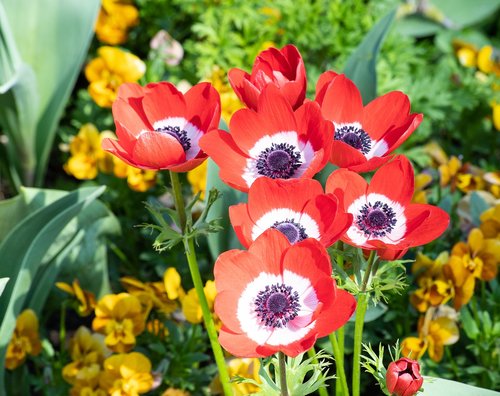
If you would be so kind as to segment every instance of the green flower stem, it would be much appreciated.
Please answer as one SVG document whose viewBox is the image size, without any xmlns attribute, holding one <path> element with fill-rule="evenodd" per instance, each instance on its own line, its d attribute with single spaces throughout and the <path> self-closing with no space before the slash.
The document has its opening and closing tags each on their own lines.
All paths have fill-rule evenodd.
<svg viewBox="0 0 500 396">
<path fill-rule="evenodd" d="M 288 389 L 287 390 L 286 369 L 286 364 L 285 357 L 284 353 L 280 351 L 279 353 L 278 351 L 279 368 L 280 380 L 280 391 L 281 396 L 289 396 Z"/>
<path fill-rule="evenodd" d="M 344 360 L 344 350 L 345 336 L 344 325 L 333 334 L 329 336 L 332 344 L 332 349 L 336 350 L 335 349 L 332 337 L 337 341 L 339 354 L 336 358 L 342 365 L 342 372 L 344 383 L 346 383 L 341 386 L 336 386 L 336 395 L 339 396 L 348 395 L 349 391 L 345 374 L 345 370 L 343 366 Z M 338 266 L 342 269 L 344 269 L 344 259 L 342 254 L 338 253 L 336 257 L 336 262 Z M 343 242 L 339 240 L 336 244 L 338 250 L 342 252 L 344 247 Z M 337 373 L 340 379 L 339 373 L 339 369 L 337 366 Z"/>
<path fill-rule="evenodd" d="M 336 372 L 337 376 L 336 383 L 336 394 L 339 394 L 343 396 L 349 396 L 349 390 L 346 377 L 344 366 L 343 354 L 343 350 L 341 351 L 337 340 L 337 336 L 334 332 L 329 335 L 329 337 L 332 347 L 336 365 Z"/>
<path fill-rule="evenodd" d="M 214 357 L 219 371 L 219 377 L 222 387 L 225 396 L 231 396 L 233 395 L 228 372 L 222 349 L 218 340 L 217 332 L 215 326 L 204 291 L 203 284 L 197 262 L 193 239 L 184 237 L 183 242 L 186 256 L 191 275 L 200 304 L 205 325 L 209 338 Z M 183 235 L 185 235 L 186 221 L 186 214 L 184 202 L 182 194 L 181 185 L 177 174 L 170 170 L 170 175 L 172 183 L 172 188 L 180 224 Z"/>
<path fill-rule="evenodd" d="M 376 256 L 374 249 L 370 254 L 368 261 L 366 270 L 363 277 L 361 288 L 358 298 L 355 323 L 354 336 L 353 361 L 352 387 L 353 391 L 352 396 L 360 396 L 360 374 L 361 366 L 360 362 L 364 321 L 365 316 L 368 305 L 368 294 L 366 291 L 369 279 Z"/>
<path fill-rule="evenodd" d="M 316 356 L 316 351 L 314 347 L 314 346 L 310 349 L 307 351 L 309 358 L 311 358 L 313 363 L 316 365 L 320 365 Z M 326 388 L 322 387 L 321 386 L 318 390 L 320 396 L 328 396 L 328 392 L 327 392 Z"/>
</svg>

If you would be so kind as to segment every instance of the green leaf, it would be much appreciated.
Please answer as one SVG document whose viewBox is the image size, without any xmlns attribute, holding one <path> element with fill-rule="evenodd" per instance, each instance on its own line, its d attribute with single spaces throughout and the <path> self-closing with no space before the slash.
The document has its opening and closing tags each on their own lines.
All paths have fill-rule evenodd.
<svg viewBox="0 0 500 396">
<path fill-rule="evenodd" d="M 365 104 L 374 99 L 377 95 L 376 66 L 376 59 L 385 38 L 393 22 L 396 12 L 394 9 L 384 17 L 372 28 L 349 58 L 344 71 L 347 77 L 351 79 L 356 85 L 360 91 Z"/>
<path fill-rule="evenodd" d="M 0 111 L 0 122 L 5 123 L 9 138 L 13 137 L 14 152 L 24 153 L 23 157 L 17 157 L 17 169 L 22 169 L 23 173 L 21 177 L 25 184 L 42 184 L 57 125 L 79 73 L 92 37 L 94 24 L 100 4 L 100 0 L 40 0 L 34 2 L 30 0 L 4 0 L 2 3 L 5 14 L 2 19 L 0 55 L 7 51 L 14 55 L 10 57 L 11 74 L 14 78 L 9 96 L 4 96 L 2 104 L 13 110 L 8 115 Z M 22 136 L 26 146 L 19 145 L 17 136 Z M 21 125 L 22 129 L 14 129 L 16 123 Z M 4 37 L 11 37 L 5 42 Z M 3 22 L 8 19 L 9 25 Z"/>
<path fill-rule="evenodd" d="M 395 25 L 395 29 L 397 33 L 402 35 L 416 37 L 425 37 L 437 34 L 439 32 L 444 30 L 444 27 L 436 22 L 430 20 L 421 15 L 410 15 L 397 21 Z"/>
<path fill-rule="evenodd" d="M 488 204 L 481 196 L 481 195 L 476 192 L 472 192 L 470 199 L 470 209 L 471 213 L 472 221 L 475 226 L 479 226 L 481 224 L 480 217 L 483 212 L 489 208 Z"/>
<path fill-rule="evenodd" d="M 463 396 L 498 396 L 500 393 L 498 392 L 476 387 L 458 382 L 438 378 L 428 377 L 424 377 L 423 387 L 424 391 L 423 394 L 427 396 L 440 396 L 444 395 Z"/>
<path fill-rule="evenodd" d="M 433 0 L 432 2 L 452 23 L 452 28 L 458 30 L 477 23 L 489 17 L 494 15 L 496 11 L 500 8 L 500 0 L 476 0 L 472 1 L 468 0 Z"/>
<path fill-rule="evenodd" d="M 57 253 L 49 250 L 53 243 L 70 221 L 74 218 L 104 191 L 104 187 L 83 188 L 68 194 L 49 205 L 35 211 L 14 227 L 4 239 L 0 245 L 0 258 L 10 265 L 0 266 L 0 277 L 9 277 L 10 281 L 4 291 L 3 297 L 0 301 L 0 316 L 2 320 L 0 326 L 0 361 L 4 361 L 6 350 L 14 329 L 17 316 L 26 307 L 25 303 L 33 281 L 37 276 L 40 267 L 49 252 L 49 262 L 60 254 L 67 253 L 67 249 L 62 248 Z M 0 394 L 5 394 L 4 387 L 4 370 L 0 370 Z M 52 285 L 43 285 L 37 284 L 36 287 L 45 287 L 48 291 Z M 67 240 L 66 245 L 71 242 Z"/>
<path fill-rule="evenodd" d="M 216 219 L 221 219 L 219 225 L 224 228 L 217 233 L 210 233 L 208 236 L 208 243 L 211 254 L 214 260 L 223 252 L 231 249 L 242 248 L 230 223 L 228 212 L 229 206 L 247 201 L 247 195 L 230 187 L 223 183 L 219 176 L 219 167 L 209 158 L 207 174 L 207 182 L 206 191 L 210 191 L 212 188 L 216 188 L 222 195 L 222 198 L 215 201 L 207 215 L 207 223 Z"/>
<path fill-rule="evenodd" d="M 0 278 L 0 296 L 2 295 L 5 288 L 9 280 L 9 278 Z"/>
</svg>

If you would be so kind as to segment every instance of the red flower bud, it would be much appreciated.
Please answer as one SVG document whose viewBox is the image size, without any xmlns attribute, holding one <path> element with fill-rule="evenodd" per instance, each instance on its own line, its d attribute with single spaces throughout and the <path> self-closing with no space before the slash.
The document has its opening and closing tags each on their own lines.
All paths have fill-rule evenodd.
<svg viewBox="0 0 500 396">
<path fill-rule="evenodd" d="M 420 373 L 420 366 L 417 361 L 406 358 L 402 358 L 397 361 L 389 364 L 386 375 L 386 383 L 388 391 L 393 395 L 398 396 L 412 396 L 416 394 L 423 384 L 423 378 Z"/>
</svg>

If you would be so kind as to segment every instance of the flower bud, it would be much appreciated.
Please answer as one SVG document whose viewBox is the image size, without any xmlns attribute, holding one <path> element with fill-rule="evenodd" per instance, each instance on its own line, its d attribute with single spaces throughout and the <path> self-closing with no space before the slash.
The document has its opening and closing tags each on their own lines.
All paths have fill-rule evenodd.
<svg viewBox="0 0 500 396">
<path fill-rule="evenodd" d="M 420 373 L 420 366 L 417 361 L 406 358 L 403 358 L 391 363 L 388 367 L 386 375 L 386 382 L 387 388 L 391 395 L 400 396 L 414 396 L 419 390 L 423 383 L 423 378 Z"/>
</svg>

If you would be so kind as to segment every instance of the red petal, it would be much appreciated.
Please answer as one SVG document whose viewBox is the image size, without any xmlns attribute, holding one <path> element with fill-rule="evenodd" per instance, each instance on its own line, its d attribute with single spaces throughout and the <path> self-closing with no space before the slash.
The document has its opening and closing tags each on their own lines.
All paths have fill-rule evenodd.
<svg viewBox="0 0 500 396">
<path fill-rule="evenodd" d="M 237 316 L 238 305 L 239 299 L 244 288 L 236 290 L 226 289 L 222 291 L 217 290 L 217 294 L 215 299 L 214 308 L 215 312 L 222 322 L 224 326 L 233 331 L 237 333 L 243 333 L 241 326 Z"/>
<path fill-rule="evenodd" d="M 240 357 L 265 357 L 270 356 L 276 352 L 276 349 L 271 349 L 267 347 L 258 345 L 244 334 L 233 333 L 223 326 L 219 333 L 219 341 L 223 348 L 230 352 L 233 356 Z"/>
<path fill-rule="evenodd" d="M 345 169 L 338 169 L 329 176 L 327 180 L 325 189 L 327 193 L 334 193 L 338 189 L 344 191 L 344 207 L 346 210 L 350 206 L 352 202 L 361 196 L 366 195 L 368 187 L 368 185 L 362 177 L 356 173 Z"/>
<path fill-rule="evenodd" d="M 248 248 L 252 242 L 252 230 L 254 223 L 250 216 L 248 212 L 248 204 L 242 203 L 237 205 L 233 205 L 229 207 L 229 215 L 230 221 L 237 236 L 239 241 L 246 248 Z"/>
<path fill-rule="evenodd" d="M 246 182 L 242 177 L 246 164 L 247 157 L 236 145 L 231 135 L 225 131 L 219 130 L 215 130 L 201 137 L 199 144 L 203 151 L 209 155 L 212 159 L 220 168 L 220 178 L 229 185 L 241 191 L 248 191 L 248 186 Z"/>
<path fill-rule="evenodd" d="M 265 264 L 267 272 L 271 274 L 282 274 L 282 261 L 283 253 L 291 246 L 288 240 L 280 231 L 273 229 L 268 229 L 256 239 L 250 247 L 248 251 L 262 260 Z"/>
<path fill-rule="evenodd" d="M 342 168 L 352 168 L 356 166 L 360 166 L 364 165 L 367 161 L 365 156 L 358 150 L 347 144 L 342 141 L 337 140 L 333 140 L 331 145 L 331 149 L 330 162 Z"/>
<path fill-rule="evenodd" d="M 334 301 L 323 309 L 317 320 L 317 328 L 318 336 L 321 337 L 325 336 L 336 330 L 345 324 L 353 314 L 356 308 L 356 300 L 351 294 L 344 290 L 338 289 L 337 288 Z"/>
<path fill-rule="evenodd" d="M 426 244 L 438 238 L 448 227 L 450 219 L 448 214 L 443 210 L 435 206 L 423 204 L 411 204 L 406 208 L 405 213 L 407 217 L 407 231 L 405 237 L 405 241 L 412 247 Z"/>
<path fill-rule="evenodd" d="M 146 169 L 150 169 L 152 168 L 144 167 L 139 165 L 132 159 L 131 154 L 124 149 L 121 145 L 119 141 L 112 139 L 108 138 L 104 138 L 101 143 L 102 149 L 116 156 L 129 165 L 137 168 Z"/>
<path fill-rule="evenodd" d="M 389 156 L 379 157 L 374 157 L 367 161 L 361 164 L 349 166 L 348 169 L 357 173 L 361 173 L 370 172 L 377 169 L 386 163 L 394 157 L 390 155 Z"/>
<path fill-rule="evenodd" d="M 147 119 L 143 117 L 143 112 L 139 105 L 133 106 L 128 102 L 123 99 L 119 98 L 113 102 L 112 109 L 113 117 L 118 129 L 118 124 L 123 125 L 133 136 L 137 137 L 142 131 L 151 131 L 152 128 Z"/>
<path fill-rule="evenodd" d="M 192 87 L 184 96 L 187 108 L 187 120 L 198 127 L 198 129 L 206 133 L 208 130 L 218 128 L 221 111 L 220 98 L 219 94 L 210 83 L 199 83 Z"/>
<path fill-rule="evenodd" d="M 198 155 L 197 157 L 190 160 L 184 162 L 179 165 L 171 166 L 168 169 L 178 173 L 190 171 L 194 169 L 203 163 L 207 158 L 207 157 L 204 153 L 202 156 Z"/>
<path fill-rule="evenodd" d="M 355 84 L 344 75 L 338 75 L 328 87 L 325 93 L 321 108 L 324 117 L 336 123 L 347 123 L 362 122 L 363 107 L 361 95 Z"/>
<path fill-rule="evenodd" d="M 334 78 L 338 76 L 339 75 L 335 72 L 330 70 L 321 74 L 319 78 L 318 79 L 316 86 L 316 94 L 315 101 L 321 105 L 322 105 L 327 88 Z"/>
<path fill-rule="evenodd" d="M 364 130 L 369 134 L 372 139 L 376 140 L 380 140 L 383 135 L 389 130 L 400 125 L 405 123 L 410 110 L 410 102 L 407 96 L 401 92 L 397 91 L 393 91 L 386 94 L 375 99 L 364 108 L 362 125 Z"/>
<path fill-rule="evenodd" d="M 229 70 L 228 75 L 228 79 L 232 88 L 240 100 L 249 108 L 253 110 L 257 110 L 258 98 L 260 91 L 249 81 L 250 75 L 241 69 L 234 68 Z"/>
<path fill-rule="evenodd" d="M 148 89 L 143 100 L 143 107 L 150 123 L 154 126 L 155 123 L 170 117 L 187 117 L 187 110 L 185 100 L 183 95 L 173 84 L 165 82 L 153 84 L 148 85 Z"/>
<path fill-rule="evenodd" d="M 374 175 L 370 183 L 368 190 L 368 194 L 373 193 L 381 194 L 396 202 L 398 202 L 404 206 L 411 201 L 414 191 L 414 174 L 412 166 L 408 159 L 403 156 L 397 156 L 394 160 L 381 167 Z"/>
<path fill-rule="evenodd" d="M 118 91 L 118 98 L 124 99 L 133 98 L 139 98 L 144 96 L 145 90 L 143 87 L 136 83 L 124 83 L 119 86 Z"/>
<path fill-rule="evenodd" d="M 180 164 L 181 162 L 185 161 L 185 152 L 177 139 L 167 134 L 155 132 L 144 132 L 139 136 L 133 151 L 132 156 L 134 162 L 150 169 L 169 169 L 171 166 Z"/>
<path fill-rule="evenodd" d="M 328 253 L 324 247 L 316 239 L 308 238 L 291 246 L 285 253 L 283 257 L 283 268 L 289 270 L 294 273 L 302 276 L 310 280 L 313 285 L 325 277 L 331 278 L 332 269 Z"/>
<path fill-rule="evenodd" d="M 408 117 L 406 122 L 399 127 L 388 131 L 383 137 L 383 140 L 387 143 L 388 147 L 387 154 L 393 151 L 401 145 L 421 123 L 423 118 L 423 114 L 413 114 Z"/>
<path fill-rule="evenodd" d="M 315 151 L 321 148 L 323 148 L 327 157 L 329 157 L 333 139 L 334 129 L 333 124 L 322 117 L 319 105 L 315 102 L 307 102 L 294 112 L 297 122 L 297 126 L 299 134 L 304 141 L 310 141 Z"/>
<path fill-rule="evenodd" d="M 297 341 L 287 345 L 282 345 L 278 347 L 280 352 L 281 351 L 286 355 L 291 357 L 295 357 L 302 353 L 307 351 L 312 348 L 315 343 L 317 339 L 317 333 L 315 328 L 312 328 L 304 337 Z"/>
<path fill-rule="evenodd" d="M 120 143 L 124 150 L 131 153 L 132 152 L 137 140 L 136 135 L 130 132 L 126 127 L 122 126 L 120 122 L 119 121 L 115 121 L 116 127 L 116 134 Z"/>
</svg>

